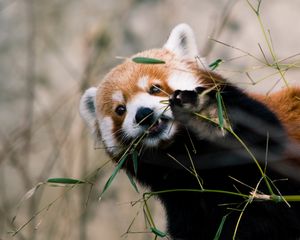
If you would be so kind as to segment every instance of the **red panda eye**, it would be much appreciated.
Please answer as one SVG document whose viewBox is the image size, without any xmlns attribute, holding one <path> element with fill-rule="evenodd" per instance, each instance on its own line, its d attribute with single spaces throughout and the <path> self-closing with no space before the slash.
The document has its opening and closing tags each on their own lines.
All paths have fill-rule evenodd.
<svg viewBox="0 0 300 240">
<path fill-rule="evenodd" d="M 155 94 L 160 93 L 162 88 L 161 87 L 161 86 L 157 84 L 158 85 L 155 85 L 151 86 L 149 90 L 149 94 Z"/>
<path fill-rule="evenodd" d="M 126 111 L 126 106 L 124 105 L 118 105 L 115 110 L 116 113 L 120 116 L 122 116 Z"/>
</svg>

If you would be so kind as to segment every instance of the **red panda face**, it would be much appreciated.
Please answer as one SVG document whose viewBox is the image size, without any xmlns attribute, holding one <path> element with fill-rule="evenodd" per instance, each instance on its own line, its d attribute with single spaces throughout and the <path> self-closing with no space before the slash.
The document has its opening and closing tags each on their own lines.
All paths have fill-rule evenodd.
<svg viewBox="0 0 300 240">
<path fill-rule="evenodd" d="M 192 90 L 201 84 L 199 78 L 192 69 L 192 66 L 196 65 L 195 57 L 198 53 L 192 31 L 187 25 L 182 24 L 176 27 L 172 32 L 164 48 L 151 50 L 139 53 L 113 69 L 107 75 L 100 84 L 98 88 L 89 89 L 82 98 L 81 103 L 81 114 L 85 119 L 93 131 L 99 131 L 102 139 L 107 150 L 111 155 L 116 155 L 134 142 L 139 142 L 143 147 L 148 148 L 160 147 L 171 142 L 179 128 L 178 123 L 173 120 L 172 112 L 168 106 L 168 100 L 171 94 L 177 89 L 184 90 Z M 165 64 L 142 64 L 133 62 L 132 58 L 137 57 L 153 58 L 163 60 Z"/>
<path fill-rule="evenodd" d="M 124 63 L 118 66 L 109 73 L 98 88 L 96 98 L 98 124 L 102 138 L 109 152 L 115 153 L 128 145 L 133 141 L 140 141 L 143 146 L 147 148 L 152 147 L 159 147 L 163 144 L 171 142 L 178 129 L 178 124 L 173 121 L 173 117 L 168 104 L 169 96 L 177 89 L 191 90 L 195 88 L 199 85 L 196 78 L 191 71 L 188 71 L 187 65 L 183 62 L 177 60 L 175 55 L 163 49 L 161 50 L 152 50 L 138 54 L 138 56 L 157 58 L 165 61 L 167 63 L 160 65 L 138 64 L 129 59 Z"/>
</svg>

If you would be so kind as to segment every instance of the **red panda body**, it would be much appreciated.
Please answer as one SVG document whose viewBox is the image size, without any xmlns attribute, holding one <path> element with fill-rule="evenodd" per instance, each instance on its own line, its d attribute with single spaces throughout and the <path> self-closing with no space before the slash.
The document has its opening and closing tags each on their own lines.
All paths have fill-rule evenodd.
<svg viewBox="0 0 300 240">
<path fill-rule="evenodd" d="M 214 239 L 222 220 L 227 216 L 219 239 L 231 239 L 235 235 L 237 239 L 288 239 L 292 240 L 300 238 L 300 203 L 290 203 L 291 208 L 284 202 L 247 200 L 237 194 L 224 194 L 227 192 L 245 194 L 255 191 L 265 198 L 272 195 L 271 189 L 275 195 L 300 195 L 300 184 L 297 180 L 297 170 L 293 176 L 294 180 L 272 183 L 270 179 L 275 180 L 290 177 L 282 169 L 293 148 L 293 163 L 299 161 L 300 155 L 297 149 L 300 145 L 300 88 L 290 88 L 266 97 L 245 93 L 215 73 L 208 70 L 204 61 L 199 58 L 193 33 L 189 26 L 181 24 L 173 30 L 167 42 L 162 49 L 154 49 L 139 53 L 113 69 L 100 84 L 98 88 L 92 88 L 86 91 L 81 100 L 80 107 L 81 114 L 94 134 L 100 134 L 107 152 L 116 163 L 124 153 L 127 157 L 123 168 L 137 179 L 140 183 L 150 187 L 152 191 L 170 191 L 158 195 L 166 210 L 168 223 L 168 234 L 175 240 Z M 132 61 L 135 56 L 162 60 L 163 64 L 143 64 Z M 138 153 L 138 169 L 134 172 L 132 152 Z M 233 209 L 243 209 L 243 205 L 245 209 L 240 221 L 241 212 Z M 264 178 L 263 168 L 268 166 L 265 174 L 270 178 Z M 203 191 L 203 189 L 220 191 Z"/>
</svg>

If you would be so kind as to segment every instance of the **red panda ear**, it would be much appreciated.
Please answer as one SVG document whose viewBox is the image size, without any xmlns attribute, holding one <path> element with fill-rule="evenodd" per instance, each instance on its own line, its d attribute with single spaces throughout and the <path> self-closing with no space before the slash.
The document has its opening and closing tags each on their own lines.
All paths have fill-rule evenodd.
<svg viewBox="0 0 300 240">
<path fill-rule="evenodd" d="M 197 55 L 198 57 L 198 51 L 196 42 L 193 30 L 192 29 L 189 25 L 183 23 L 178 25 L 172 30 L 168 39 L 164 46 L 164 48 L 165 48 L 175 53 L 178 57 L 186 59 L 194 59 Z"/>
<path fill-rule="evenodd" d="M 90 129 L 92 133 L 96 133 L 98 130 L 96 129 L 97 127 L 96 111 L 95 100 L 97 88 L 93 87 L 87 89 L 81 98 L 79 108 L 81 117 L 83 118 Z"/>
</svg>

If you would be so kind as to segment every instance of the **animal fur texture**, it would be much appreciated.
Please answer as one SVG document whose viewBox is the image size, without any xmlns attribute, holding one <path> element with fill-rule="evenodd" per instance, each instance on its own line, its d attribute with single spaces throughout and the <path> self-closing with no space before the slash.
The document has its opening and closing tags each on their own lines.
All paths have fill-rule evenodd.
<svg viewBox="0 0 300 240">
<path fill-rule="evenodd" d="M 186 24 L 180 24 L 173 29 L 163 48 L 149 50 L 136 54 L 111 70 L 100 83 L 98 87 L 88 89 L 81 98 L 80 113 L 96 138 L 100 135 L 107 152 L 116 163 L 125 152 L 129 154 L 122 168 L 136 178 L 139 183 L 148 186 L 153 191 L 175 190 L 157 195 L 166 209 L 167 231 L 173 240 L 185 240 L 214 239 L 223 218 L 227 216 L 219 239 L 232 239 L 233 235 L 238 239 L 278 239 L 293 240 L 300 239 L 300 204 L 296 202 L 272 201 L 265 200 L 272 195 L 270 187 L 276 196 L 300 194 L 299 170 L 300 156 L 299 152 L 300 140 L 300 89 L 296 87 L 286 89 L 268 96 L 246 93 L 209 69 L 204 59 L 199 57 L 193 30 Z M 135 57 L 149 58 L 163 60 L 164 64 L 146 64 L 134 62 Z M 252 202 L 237 195 L 205 191 L 193 191 L 203 189 L 227 191 L 253 196 Z M 138 169 L 135 173 L 131 155 L 132 151 L 138 152 Z M 241 211 L 246 204 L 245 209 L 240 220 Z M 279 180 L 284 178 L 291 178 L 288 180 Z M 256 164 L 261 166 L 261 172 Z"/>
</svg>

